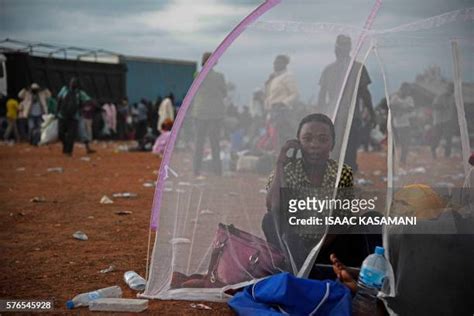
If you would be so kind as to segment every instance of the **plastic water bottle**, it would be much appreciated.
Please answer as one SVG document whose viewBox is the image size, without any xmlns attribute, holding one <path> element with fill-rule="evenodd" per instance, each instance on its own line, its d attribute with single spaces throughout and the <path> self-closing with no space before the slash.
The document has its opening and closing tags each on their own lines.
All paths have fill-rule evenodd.
<svg viewBox="0 0 474 316">
<path fill-rule="evenodd" d="M 146 280 L 139 275 L 134 271 L 128 271 L 124 273 L 124 280 L 127 285 L 132 289 L 138 291 L 142 291 L 145 289 L 146 285 Z"/>
<path fill-rule="evenodd" d="M 101 298 L 122 298 L 122 289 L 118 286 L 113 286 L 111 287 L 104 288 L 94 291 L 80 294 L 76 296 L 71 300 L 67 301 L 66 305 L 68 309 L 71 309 L 79 307 L 88 306 L 91 301 Z"/>
<path fill-rule="evenodd" d="M 374 253 L 370 255 L 363 261 L 358 280 L 357 293 L 352 302 L 353 316 L 372 316 L 377 314 L 377 294 L 382 287 L 390 268 L 390 263 L 384 258 L 384 248 L 377 246 Z"/>
</svg>

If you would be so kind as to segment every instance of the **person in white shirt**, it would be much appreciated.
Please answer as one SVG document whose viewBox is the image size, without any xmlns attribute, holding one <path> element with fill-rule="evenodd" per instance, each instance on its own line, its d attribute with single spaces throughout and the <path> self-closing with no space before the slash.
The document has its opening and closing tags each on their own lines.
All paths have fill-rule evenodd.
<svg viewBox="0 0 474 316">
<path fill-rule="evenodd" d="M 266 110 L 270 110 L 276 106 L 283 106 L 289 109 L 293 108 L 294 103 L 298 99 L 299 93 L 296 81 L 293 75 L 288 71 L 287 67 L 290 61 L 289 57 L 285 55 L 278 55 L 273 62 L 274 72 L 269 77 L 265 85 L 265 101 L 264 101 Z"/>
<path fill-rule="evenodd" d="M 47 113 L 47 99 L 51 96 L 51 92 L 47 89 L 41 89 L 37 83 L 32 83 L 30 88 L 26 88 L 21 90 L 18 95 L 21 100 L 20 108 L 23 113 L 19 115 L 28 118 L 28 126 L 29 140 L 31 145 L 37 145 L 39 141 L 39 137 L 36 137 L 36 135 L 40 135 L 40 131 L 42 122 L 43 122 L 42 115 Z"/>
<path fill-rule="evenodd" d="M 290 121 L 291 112 L 299 96 L 299 93 L 295 77 L 286 69 L 291 59 L 285 55 L 278 55 L 275 59 L 273 65 L 274 71 L 269 77 L 265 84 L 265 93 L 264 106 L 266 111 L 269 112 L 269 119 L 271 123 L 276 129 L 278 137 L 277 144 L 281 147 L 288 139 L 292 138 Z"/>
<path fill-rule="evenodd" d="M 394 127 L 396 145 L 401 147 L 401 151 L 400 162 L 405 165 L 411 140 L 411 129 L 410 118 L 412 118 L 414 113 L 415 107 L 413 99 L 410 95 L 410 87 L 408 83 L 403 82 L 398 92 L 394 93 L 390 98 L 390 105 L 393 116 L 393 129 Z"/>
<path fill-rule="evenodd" d="M 167 97 L 160 103 L 158 111 L 158 123 L 157 128 L 160 133 L 164 133 L 162 126 L 166 119 L 168 119 L 172 121 L 174 121 L 174 96 L 171 92 L 168 97 Z"/>
</svg>

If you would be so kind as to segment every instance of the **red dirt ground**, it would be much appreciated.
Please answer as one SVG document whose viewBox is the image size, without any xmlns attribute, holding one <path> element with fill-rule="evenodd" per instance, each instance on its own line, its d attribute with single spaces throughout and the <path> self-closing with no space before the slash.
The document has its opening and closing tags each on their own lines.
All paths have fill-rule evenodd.
<svg viewBox="0 0 474 316">
<path fill-rule="evenodd" d="M 114 285 L 120 285 L 126 298 L 133 298 L 137 295 L 127 287 L 123 280 L 123 272 L 133 270 L 145 276 L 149 218 L 154 189 L 143 186 L 143 182 L 157 180 L 154 172 L 159 166 L 159 159 L 149 153 L 114 152 L 119 143 L 102 143 L 93 145 L 98 152 L 90 156 L 90 161 L 81 160 L 85 155 L 85 149 L 76 144 L 73 158 L 63 156 L 59 144 L 38 148 L 23 144 L 11 146 L 5 145 L 0 146 L 0 273 L 0 298 L 51 299 L 55 301 L 55 314 L 66 314 L 65 302 L 76 294 Z M 198 310 L 190 307 L 190 302 L 150 300 L 147 314 L 174 315 L 234 315 L 226 304 L 203 302 L 213 310 Z M 116 199 L 114 204 L 104 205 L 99 203 L 102 196 L 125 191 L 137 193 L 139 197 L 132 199 Z M 90 237 L 88 241 L 75 240 L 71 235 L 78 230 L 85 232 Z M 47 168 L 64 167 L 64 173 L 47 172 Z M 120 210 L 132 211 L 132 215 L 120 216 L 113 213 Z M 115 265 L 115 271 L 104 274 L 98 272 L 110 266 Z M 44 197 L 46 202 L 36 203 L 29 201 L 35 197 Z M 86 308 L 74 310 L 74 314 L 89 312 Z"/>
<path fill-rule="evenodd" d="M 93 144 L 98 153 L 90 155 L 90 161 L 84 161 L 85 149 L 77 144 L 72 158 L 63 156 L 59 144 L 36 148 L 25 144 L 11 146 L 1 143 L 0 148 L 0 298 L 51 299 L 55 301 L 55 314 L 66 314 L 65 302 L 77 294 L 118 284 L 122 289 L 126 298 L 136 298 L 136 293 L 130 290 L 123 280 L 123 272 L 135 269 L 140 275 L 145 275 L 150 212 L 154 189 L 142 186 L 144 182 L 156 180 L 156 171 L 159 166 L 159 159 L 150 153 L 120 152 L 116 149 L 121 143 L 107 142 Z M 234 315 L 226 304 L 203 302 L 213 310 L 198 310 L 190 307 L 191 302 L 150 300 L 147 314 L 174 315 Z M 361 153 L 358 160 L 362 172 L 357 175 L 374 181 L 374 186 L 381 189 L 385 186 L 382 177 L 386 172 L 386 155 L 382 153 Z M 99 203 L 102 196 L 125 191 L 137 193 L 139 197 L 131 199 L 115 199 L 115 204 L 105 205 Z M 439 163 L 424 159 L 429 153 L 428 148 L 411 153 L 413 163 L 418 166 Z M 71 235 L 78 230 L 84 231 L 89 237 L 88 241 L 76 241 Z M 64 173 L 47 172 L 47 168 L 64 167 Z M 98 272 L 110 266 L 115 265 L 115 271 L 104 274 Z M 120 210 L 133 211 L 131 215 L 119 216 L 114 213 Z M 35 197 L 44 197 L 45 202 L 37 203 L 29 201 Z M 74 314 L 89 312 L 86 308 L 74 310 Z"/>
</svg>

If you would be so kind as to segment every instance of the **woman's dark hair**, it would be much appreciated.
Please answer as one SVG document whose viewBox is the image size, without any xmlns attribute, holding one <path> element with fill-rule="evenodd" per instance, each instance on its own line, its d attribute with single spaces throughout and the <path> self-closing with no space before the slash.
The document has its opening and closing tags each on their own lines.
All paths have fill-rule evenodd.
<svg viewBox="0 0 474 316">
<path fill-rule="evenodd" d="M 333 123 L 329 117 L 323 114 L 319 113 L 315 113 L 306 116 L 300 121 L 297 132 L 297 137 L 299 140 L 300 133 L 302 128 L 304 124 L 311 122 L 320 122 L 325 124 L 329 127 L 332 139 L 332 148 L 334 147 L 335 143 L 335 128 Z"/>
</svg>

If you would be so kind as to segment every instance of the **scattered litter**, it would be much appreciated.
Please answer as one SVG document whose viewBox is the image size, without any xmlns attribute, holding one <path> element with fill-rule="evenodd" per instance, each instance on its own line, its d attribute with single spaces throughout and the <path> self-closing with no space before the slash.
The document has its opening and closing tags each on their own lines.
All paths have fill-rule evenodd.
<svg viewBox="0 0 474 316">
<path fill-rule="evenodd" d="M 20 167 L 16 169 L 16 171 L 21 172 L 25 171 L 27 169 L 23 167 Z"/>
<path fill-rule="evenodd" d="M 411 169 L 410 168 L 409 173 L 422 174 L 426 173 L 426 169 L 423 167 L 419 167 L 415 168 Z"/>
<path fill-rule="evenodd" d="M 144 188 L 145 187 L 150 187 L 148 188 L 155 187 L 155 183 L 153 182 L 147 182 L 143 183 Z"/>
<path fill-rule="evenodd" d="M 100 271 L 98 272 L 103 274 L 111 272 L 115 270 L 114 266 L 112 265 L 111 264 L 108 268 L 100 270 Z"/>
<path fill-rule="evenodd" d="M 81 157 L 80 160 L 88 162 L 92 159 L 90 157 L 84 156 L 85 157 Z"/>
<path fill-rule="evenodd" d="M 14 216 L 14 213 L 9 213 L 10 217 Z"/>
<path fill-rule="evenodd" d="M 30 202 L 38 203 L 45 202 L 46 202 L 46 201 L 45 197 L 41 196 L 39 197 L 35 197 L 31 199 L 30 198 Z"/>
<path fill-rule="evenodd" d="M 404 169 L 400 168 L 399 169 L 397 173 L 399 176 L 403 176 L 407 175 L 407 173 Z"/>
<path fill-rule="evenodd" d="M 99 289 L 91 292 L 83 293 L 77 295 L 72 299 L 67 301 L 66 304 L 67 308 L 70 309 L 87 306 L 92 302 L 97 299 L 102 298 L 121 298 L 123 294 L 122 289 L 118 286 L 113 286 L 105 288 Z"/>
<path fill-rule="evenodd" d="M 207 178 L 205 176 L 201 175 L 199 176 L 198 177 L 197 175 L 196 180 L 204 180 Z"/>
<path fill-rule="evenodd" d="M 76 231 L 72 236 L 76 239 L 84 241 L 88 240 L 88 237 L 84 232 L 80 231 Z"/>
<path fill-rule="evenodd" d="M 169 243 L 173 245 L 180 244 L 189 244 L 192 242 L 187 238 L 174 238 L 170 240 Z"/>
<path fill-rule="evenodd" d="M 145 288 L 146 284 L 146 280 L 134 271 L 128 271 L 124 273 L 124 280 L 127 285 L 133 290 L 139 291 L 143 291 Z"/>
<path fill-rule="evenodd" d="M 129 151 L 129 147 L 126 145 L 120 145 L 115 148 L 115 152 L 127 152 Z"/>
<path fill-rule="evenodd" d="M 364 185 L 362 186 L 369 185 L 373 185 L 373 181 L 369 180 L 370 179 L 358 178 L 360 179 L 356 179 L 356 184 L 359 185 Z"/>
<path fill-rule="evenodd" d="M 60 227 L 62 225 L 58 223 L 53 226 L 57 227 Z"/>
<path fill-rule="evenodd" d="M 389 181 L 388 180 L 388 178 L 384 176 L 383 178 L 382 176 L 382 181 L 385 182 Z M 399 179 L 399 177 L 397 176 L 393 176 L 393 181 L 398 181 Z"/>
<path fill-rule="evenodd" d="M 169 187 L 166 187 L 162 190 L 165 192 L 172 192 L 173 190 L 173 189 Z"/>
<path fill-rule="evenodd" d="M 51 168 L 48 168 L 47 171 L 48 172 L 63 173 L 64 172 L 64 168 L 60 167 L 55 167 Z"/>
<path fill-rule="evenodd" d="M 115 198 L 133 198 L 138 196 L 138 194 L 129 192 L 123 192 L 119 193 L 114 193 L 113 196 Z"/>
<path fill-rule="evenodd" d="M 88 216 L 88 219 L 94 219 L 94 216 Z"/>
<path fill-rule="evenodd" d="M 159 174 L 159 170 L 155 170 L 152 172 L 154 175 L 158 175 Z"/>
<path fill-rule="evenodd" d="M 19 212 L 18 215 L 23 216 L 25 216 L 27 214 L 23 212 Z"/>
<path fill-rule="evenodd" d="M 105 195 L 101 198 L 100 203 L 103 204 L 112 204 L 114 203 L 113 200 L 112 200 L 107 196 Z"/>
<path fill-rule="evenodd" d="M 199 213 L 202 215 L 209 214 L 213 214 L 213 212 L 207 209 L 203 210 Z"/>
<path fill-rule="evenodd" d="M 144 299 L 138 299 L 116 298 L 100 298 L 90 302 L 89 307 L 89 311 L 114 312 L 118 312 L 139 313 L 146 310 L 148 307 L 148 300 Z"/>
<path fill-rule="evenodd" d="M 258 191 L 260 192 L 258 193 L 267 194 L 267 190 L 263 189 L 262 189 Z"/>
<path fill-rule="evenodd" d="M 36 251 L 40 251 L 41 249 L 37 247 L 33 249 Z"/>
<path fill-rule="evenodd" d="M 115 211 L 115 214 L 120 215 L 129 215 L 133 213 L 132 211 L 121 210 L 119 211 Z"/>
<path fill-rule="evenodd" d="M 185 186 L 189 186 L 192 184 L 188 182 L 179 182 L 178 185 Z"/>
<path fill-rule="evenodd" d="M 204 310 L 212 310 L 212 308 L 206 305 L 201 303 L 197 304 L 195 303 L 191 303 L 190 306 L 192 308 Z"/>
<path fill-rule="evenodd" d="M 379 170 L 375 170 L 373 173 L 374 176 L 379 176 L 383 173 Z"/>
<path fill-rule="evenodd" d="M 230 192 L 226 194 L 229 196 L 239 196 L 239 193 L 235 192 Z"/>
<path fill-rule="evenodd" d="M 453 175 L 450 177 L 454 180 L 461 180 L 465 179 L 465 177 L 464 173 L 459 173 L 455 175 Z"/>
</svg>

